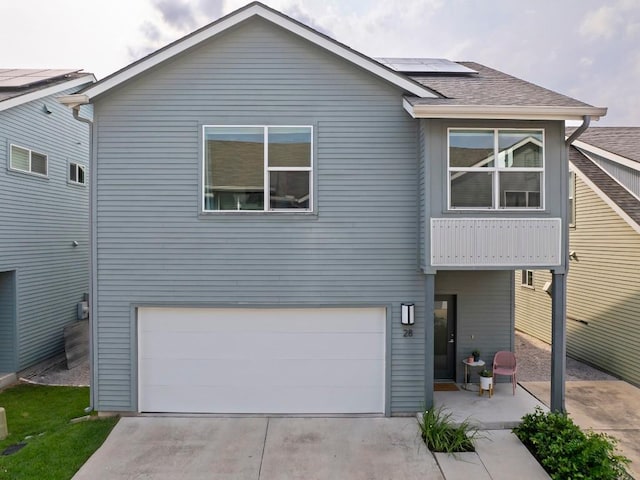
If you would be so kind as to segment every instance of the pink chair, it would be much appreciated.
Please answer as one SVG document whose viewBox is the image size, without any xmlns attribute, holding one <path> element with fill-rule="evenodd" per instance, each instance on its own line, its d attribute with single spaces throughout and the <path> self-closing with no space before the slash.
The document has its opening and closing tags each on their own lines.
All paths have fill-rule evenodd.
<svg viewBox="0 0 640 480">
<path fill-rule="evenodd" d="M 516 376 L 517 366 L 515 354 L 509 351 L 497 351 L 494 357 L 493 364 L 493 380 L 495 385 L 495 375 L 504 375 L 512 377 L 513 395 L 515 395 L 516 385 Z"/>
</svg>

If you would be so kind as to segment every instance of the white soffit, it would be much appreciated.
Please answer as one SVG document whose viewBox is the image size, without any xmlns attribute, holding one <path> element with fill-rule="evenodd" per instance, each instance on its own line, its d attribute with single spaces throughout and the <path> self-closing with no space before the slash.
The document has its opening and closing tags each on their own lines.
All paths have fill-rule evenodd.
<svg viewBox="0 0 640 480">
<path fill-rule="evenodd" d="M 593 120 L 597 120 L 606 114 L 607 109 L 598 107 L 540 106 L 508 105 L 428 105 L 422 104 L 414 105 L 405 98 L 402 103 L 406 111 L 414 118 L 442 118 L 471 119 L 495 119 L 518 120 L 582 120 L 584 116 L 590 116 Z"/>
<path fill-rule="evenodd" d="M 84 92 L 91 99 L 113 88 L 151 68 L 177 55 L 254 16 L 258 16 L 279 26 L 329 51 L 387 81 L 419 97 L 426 98 L 439 98 L 432 91 L 407 77 L 384 67 L 375 61 L 298 22 L 293 20 L 278 12 L 256 2 L 225 17 L 187 36 L 106 78 Z"/>
<path fill-rule="evenodd" d="M 640 163 L 634 161 L 609 151 L 592 145 L 579 140 L 573 140 L 572 145 L 584 152 L 588 152 L 602 157 L 613 162 L 620 164 L 637 171 L 640 171 Z"/>
</svg>

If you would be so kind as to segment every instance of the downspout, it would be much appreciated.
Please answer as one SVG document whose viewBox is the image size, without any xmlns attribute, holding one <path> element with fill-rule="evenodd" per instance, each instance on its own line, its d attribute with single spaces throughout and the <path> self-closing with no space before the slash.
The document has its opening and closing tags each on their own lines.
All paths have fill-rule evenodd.
<svg viewBox="0 0 640 480">
<path fill-rule="evenodd" d="M 583 122 L 570 136 L 566 138 L 565 143 L 566 148 L 567 162 L 569 162 L 569 156 L 570 148 L 573 142 L 588 129 L 591 121 L 591 116 L 586 114 L 583 118 Z M 569 233 L 568 224 L 565 227 L 565 235 L 566 240 L 565 245 L 565 256 L 564 260 L 565 264 L 565 272 L 568 273 L 569 266 L 570 262 L 569 253 Z"/>
<path fill-rule="evenodd" d="M 94 351 L 93 328 L 94 310 L 93 305 L 94 301 L 93 264 L 94 264 L 93 255 L 93 217 L 92 212 L 93 200 L 93 192 L 95 187 L 94 176 L 94 165 L 91 165 L 93 150 L 93 121 L 80 116 L 80 109 L 81 105 L 74 105 L 72 108 L 73 118 L 78 121 L 87 124 L 89 128 L 89 207 L 89 270 L 90 274 L 89 285 L 89 309 L 90 313 L 89 324 L 89 339 L 90 391 L 89 406 L 84 409 L 85 413 L 90 413 L 94 410 L 95 382 L 93 355 Z"/>
<path fill-rule="evenodd" d="M 565 221 L 563 226 L 564 260 L 563 258 L 564 268 L 560 273 L 551 269 L 552 277 L 552 322 L 551 382 L 550 403 L 550 410 L 556 412 L 566 412 L 565 401 L 566 360 L 566 281 L 570 262 L 569 255 L 569 223 Z M 565 141 L 567 159 L 568 163 L 571 144 L 589 127 L 591 116 L 585 115 L 581 126 L 576 129 Z M 565 220 L 567 219 L 565 203 Z M 569 184 L 565 180 L 565 185 Z"/>
<path fill-rule="evenodd" d="M 591 116 L 585 115 L 583 118 L 583 122 L 565 141 L 567 148 L 590 126 Z"/>
</svg>

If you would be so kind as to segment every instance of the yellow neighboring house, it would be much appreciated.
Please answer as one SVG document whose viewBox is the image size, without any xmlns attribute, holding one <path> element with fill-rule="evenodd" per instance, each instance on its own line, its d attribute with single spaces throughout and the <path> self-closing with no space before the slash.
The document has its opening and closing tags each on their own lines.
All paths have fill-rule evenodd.
<svg viewBox="0 0 640 480">
<path fill-rule="evenodd" d="M 640 128 L 599 127 L 588 129 L 570 148 L 569 158 L 571 171 L 570 202 L 571 217 L 570 230 L 570 266 L 567 289 L 567 355 L 597 367 L 640 387 L 640 362 L 635 361 L 640 345 Z M 551 339 L 551 305 L 550 288 L 551 274 L 547 271 L 522 270 L 515 273 L 516 310 L 515 323 L 517 329 L 550 343 Z"/>
</svg>

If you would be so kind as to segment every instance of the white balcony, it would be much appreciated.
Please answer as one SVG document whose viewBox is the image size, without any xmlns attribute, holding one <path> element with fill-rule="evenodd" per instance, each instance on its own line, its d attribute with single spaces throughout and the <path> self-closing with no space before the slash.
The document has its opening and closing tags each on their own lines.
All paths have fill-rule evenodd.
<svg viewBox="0 0 640 480">
<path fill-rule="evenodd" d="M 511 218 L 501 219 L 473 218 L 433 218 L 431 222 L 431 265 L 435 267 L 502 267 L 511 268 L 560 266 L 562 262 L 562 223 L 560 218 L 542 219 L 515 219 Z"/>
</svg>

